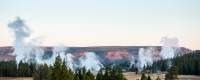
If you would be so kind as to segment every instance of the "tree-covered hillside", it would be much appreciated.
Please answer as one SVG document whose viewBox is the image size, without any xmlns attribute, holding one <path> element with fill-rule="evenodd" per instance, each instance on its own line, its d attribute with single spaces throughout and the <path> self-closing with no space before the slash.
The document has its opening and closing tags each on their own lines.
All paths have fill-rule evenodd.
<svg viewBox="0 0 200 80">
<path fill-rule="evenodd" d="M 190 75 L 200 75 L 200 50 L 197 50 L 183 56 L 179 56 L 169 59 L 162 60 L 156 61 L 153 62 L 151 70 L 154 72 L 157 72 L 158 70 L 165 71 L 172 65 L 177 66 L 179 70 L 178 69 L 179 73 L 179 74 Z"/>
</svg>

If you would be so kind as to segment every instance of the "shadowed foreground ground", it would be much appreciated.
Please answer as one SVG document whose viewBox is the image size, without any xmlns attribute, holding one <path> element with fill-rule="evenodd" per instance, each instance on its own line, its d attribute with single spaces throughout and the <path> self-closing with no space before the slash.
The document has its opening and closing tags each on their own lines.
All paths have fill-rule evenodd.
<svg viewBox="0 0 200 80">
<path fill-rule="evenodd" d="M 179 76 L 179 80 L 200 80 L 200 76 L 188 75 L 179 75 L 178 78 Z M 33 80 L 32 77 L 0 77 L 0 80 Z M 125 74 L 127 79 L 130 80 L 139 80 L 141 77 L 141 75 L 135 75 L 132 73 L 127 73 Z M 154 75 L 152 74 L 150 75 L 152 80 L 155 80 L 157 77 L 158 76 L 162 79 L 160 80 L 164 80 L 165 76 L 163 75 Z"/>
<path fill-rule="evenodd" d="M 0 80 L 33 80 L 32 77 L 0 77 Z"/>
</svg>

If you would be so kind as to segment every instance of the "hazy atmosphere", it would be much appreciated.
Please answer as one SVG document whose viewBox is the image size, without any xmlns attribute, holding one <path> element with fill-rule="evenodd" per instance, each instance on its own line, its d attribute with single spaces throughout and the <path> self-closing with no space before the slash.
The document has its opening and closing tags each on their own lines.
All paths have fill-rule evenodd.
<svg viewBox="0 0 200 80">
<path fill-rule="evenodd" d="M 17 0 L 0 0 L 0 80 L 200 80 L 200 35 L 200 0 L 86 0 Z"/>
<path fill-rule="evenodd" d="M 199 45 L 200 38 L 199 34 L 200 34 L 200 0 L 128 0 L 124 1 L 118 0 L 102 0 L 98 1 L 94 0 L 82 1 L 46 0 L 37 1 L 29 0 L 1 0 L 0 3 L 0 46 L 12 46 L 15 39 L 14 34 L 8 27 L 9 23 L 13 22 L 18 17 L 23 20 L 24 20 L 26 25 L 30 28 L 31 35 L 25 41 L 29 42 L 30 40 L 37 39 L 41 40 L 40 45 L 45 46 L 54 46 L 61 43 L 67 46 L 159 46 L 164 45 L 160 41 L 162 37 L 168 36 L 170 38 L 178 38 L 179 46 L 188 48 L 194 50 L 200 49 L 200 43 Z"/>
</svg>

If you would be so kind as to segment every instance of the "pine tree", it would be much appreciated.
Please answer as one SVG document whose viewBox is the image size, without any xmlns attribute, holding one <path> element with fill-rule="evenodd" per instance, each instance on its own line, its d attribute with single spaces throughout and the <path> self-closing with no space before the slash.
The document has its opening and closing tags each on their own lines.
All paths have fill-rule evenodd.
<svg viewBox="0 0 200 80">
<path fill-rule="evenodd" d="M 167 72 L 165 76 L 165 78 L 166 80 L 170 80 L 179 79 L 177 78 L 178 74 L 178 68 L 175 66 L 174 66 L 170 67 L 170 68 Z"/>
<path fill-rule="evenodd" d="M 77 77 L 75 77 L 74 80 L 81 80 Z"/>
<path fill-rule="evenodd" d="M 104 75 L 103 78 L 105 80 L 109 80 L 108 71 L 109 70 L 106 70 Z"/>
<path fill-rule="evenodd" d="M 103 78 L 102 69 L 100 69 L 97 74 L 96 79 L 97 80 L 103 80 Z"/>
<path fill-rule="evenodd" d="M 94 76 L 89 69 L 86 74 L 90 79 L 90 80 L 94 80 Z"/>
<path fill-rule="evenodd" d="M 39 80 L 39 78 L 37 72 L 34 72 L 33 76 L 33 80 Z"/>
<path fill-rule="evenodd" d="M 62 62 L 59 54 L 56 58 L 55 62 L 52 68 L 51 80 L 61 80 L 61 75 L 60 77 L 61 71 L 61 64 Z"/>
<path fill-rule="evenodd" d="M 146 80 L 145 74 L 143 73 L 141 77 L 141 80 Z"/>
<path fill-rule="evenodd" d="M 82 72 L 81 69 L 78 69 L 78 75 L 80 80 L 83 80 Z"/>
<path fill-rule="evenodd" d="M 74 80 L 80 80 L 79 77 L 78 70 L 76 70 L 75 73 Z"/>
<path fill-rule="evenodd" d="M 67 76 L 69 75 L 68 72 L 66 65 L 65 58 L 62 63 L 61 70 L 61 75 L 60 73 L 61 79 L 62 80 L 67 80 Z"/>
<path fill-rule="evenodd" d="M 18 77 L 25 77 L 25 73 L 24 75 L 25 69 L 24 64 L 21 60 L 18 65 Z"/>
<path fill-rule="evenodd" d="M 44 80 L 50 80 L 51 72 L 51 68 L 45 63 L 43 67 L 44 70 L 43 74 L 44 72 Z"/>
<path fill-rule="evenodd" d="M 159 77 L 159 75 L 156 80 L 161 80 Z"/>
<path fill-rule="evenodd" d="M 67 74 L 68 80 L 74 80 L 74 73 L 69 67 L 68 72 L 68 76 Z"/>
<path fill-rule="evenodd" d="M 147 80 L 151 80 L 151 78 L 152 77 L 148 76 Z"/>
<path fill-rule="evenodd" d="M 135 74 L 138 74 L 138 68 L 136 66 L 135 70 Z"/>
<path fill-rule="evenodd" d="M 107 66 L 104 74 L 103 77 L 104 80 L 110 80 L 109 77 L 110 66 Z"/>
<path fill-rule="evenodd" d="M 109 75 L 111 79 L 111 80 L 115 80 L 116 79 L 117 67 L 115 66 L 111 69 L 110 74 L 111 75 Z"/>
<path fill-rule="evenodd" d="M 131 67 L 129 70 L 130 71 L 134 72 L 135 71 L 135 67 L 133 63 Z"/>
</svg>

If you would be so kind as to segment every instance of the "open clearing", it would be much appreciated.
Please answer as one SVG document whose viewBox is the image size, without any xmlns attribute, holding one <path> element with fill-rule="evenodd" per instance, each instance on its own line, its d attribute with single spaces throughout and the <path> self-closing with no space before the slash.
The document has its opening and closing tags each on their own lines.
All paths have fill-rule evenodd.
<svg viewBox="0 0 200 80">
<path fill-rule="evenodd" d="M 180 75 L 178 76 L 179 80 L 200 80 L 200 76 L 188 75 Z M 32 77 L 0 77 L 0 80 L 33 80 Z M 136 80 L 140 79 L 142 75 L 138 74 L 138 75 L 133 74 L 135 73 L 128 72 L 130 73 L 124 73 L 125 77 L 129 80 Z M 166 75 L 158 75 L 152 74 L 150 75 L 152 80 L 155 80 L 158 76 L 162 79 L 160 80 L 164 80 L 165 76 Z"/>
<path fill-rule="evenodd" d="M 33 80 L 32 77 L 0 77 L 0 80 Z"/>
<path fill-rule="evenodd" d="M 142 75 L 140 74 L 135 75 L 135 73 L 133 72 L 126 72 L 128 73 L 123 73 L 128 80 L 139 80 L 140 79 Z M 190 75 L 180 75 L 178 76 L 179 80 L 200 80 L 200 76 Z M 150 74 L 150 76 L 152 80 L 157 80 L 155 79 L 159 76 L 161 80 L 165 80 L 165 75 L 163 74 L 159 75 L 155 74 Z M 145 74 L 146 76 L 148 75 L 146 74 Z"/>
</svg>

